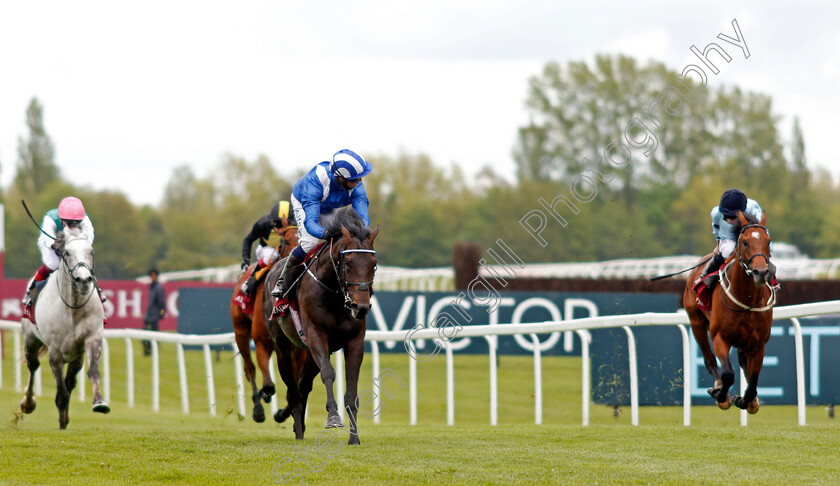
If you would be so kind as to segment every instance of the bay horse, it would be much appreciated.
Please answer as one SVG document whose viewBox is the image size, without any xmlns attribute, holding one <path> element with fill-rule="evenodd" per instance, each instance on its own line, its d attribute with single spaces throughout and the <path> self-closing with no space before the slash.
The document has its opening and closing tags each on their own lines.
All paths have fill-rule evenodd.
<svg viewBox="0 0 840 486">
<path fill-rule="evenodd" d="M 703 270 L 699 267 L 689 274 L 683 300 L 684 306 L 690 320 L 693 334 L 703 355 L 706 368 L 715 380 L 714 386 L 707 390 L 721 409 L 726 410 L 733 404 L 753 414 L 759 410 L 757 386 L 765 352 L 765 344 L 769 340 L 773 315 L 772 309 L 775 302 L 775 290 L 769 283 L 773 278 L 769 256 L 770 237 L 766 227 L 766 212 L 758 222 L 750 215 L 739 212 L 737 221 L 733 226 L 733 232 L 738 235 L 735 252 L 727 260 L 720 272 L 720 282 L 713 291 L 711 312 L 701 311 L 697 305 L 693 284 Z M 738 361 L 748 380 L 748 385 L 743 396 L 729 397 L 729 390 L 735 379 L 735 373 L 730 362 L 730 347 L 738 348 Z M 718 370 L 716 356 L 720 360 L 722 371 Z M 714 350 L 709 344 L 710 337 Z"/>
<path fill-rule="evenodd" d="M 255 422 L 261 423 L 265 421 L 265 413 L 261 401 L 270 402 L 271 398 L 275 393 L 275 385 L 269 372 L 269 362 L 274 348 L 268 332 L 262 307 L 265 278 L 259 279 L 253 295 L 252 313 L 245 312 L 236 301 L 240 295 L 242 285 L 256 268 L 256 264 L 252 264 L 239 278 L 236 283 L 230 305 L 230 314 L 234 329 L 237 347 L 243 359 L 243 367 L 247 378 L 252 388 L 252 399 L 254 406 L 252 417 Z M 291 224 L 287 218 L 281 218 L 282 233 L 280 243 L 277 249 L 281 259 L 286 257 L 298 244 L 297 226 Z M 261 389 L 257 390 L 256 379 L 256 370 L 251 355 L 250 343 L 253 338 L 258 365 L 262 373 L 263 380 Z"/>
<path fill-rule="evenodd" d="M 333 386 L 336 376 L 335 370 L 330 362 L 330 354 L 343 348 L 347 383 L 344 404 L 351 423 L 348 445 L 360 445 L 357 425 L 357 394 L 359 373 L 364 354 L 364 339 L 377 260 L 373 244 L 380 227 L 371 231 L 354 210 L 349 208 L 340 212 L 326 225 L 327 235 L 334 235 L 319 247 L 313 248 L 314 256 L 306 263 L 307 269 L 291 292 L 291 309 L 298 309 L 302 336 L 297 331 L 290 316 L 271 318 L 272 302 L 267 296 L 263 302 L 270 333 L 278 359 L 278 368 L 287 387 L 288 407 L 275 413 L 275 420 L 281 422 L 290 416 L 294 419 L 295 439 L 303 440 L 305 427 L 304 418 L 307 401 L 314 379 L 320 372 L 327 394 L 325 429 L 344 427 L 334 395 Z M 268 275 L 264 292 L 266 297 L 280 275 L 283 265 L 278 263 Z"/>
<path fill-rule="evenodd" d="M 86 353 L 88 358 L 88 376 L 93 388 L 93 411 L 106 414 L 111 410 L 100 391 L 99 361 L 102 347 L 104 310 L 95 285 L 94 250 L 79 228 L 66 228 L 57 234 L 54 247 L 62 257 L 59 267 L 50 277 L 39 294 L 33 308 L 34 321 L 24 317 L 21 322 L 24 342 L 25 357 L 30 375 L 20 406 L 23 413 L 32 413 L 37 405 L 33 396 L 33 383 L 35 371 L 40 367 L 39 352 L 46 346 L 57 389 L 55 402 L 59 412 L 59 429 L 66 429 L 69 422 L 68 408 L 70 395 L 76 385 L 77 377 Z M 64 365 L 68 363 L 65 376 Z"/>
</svg>

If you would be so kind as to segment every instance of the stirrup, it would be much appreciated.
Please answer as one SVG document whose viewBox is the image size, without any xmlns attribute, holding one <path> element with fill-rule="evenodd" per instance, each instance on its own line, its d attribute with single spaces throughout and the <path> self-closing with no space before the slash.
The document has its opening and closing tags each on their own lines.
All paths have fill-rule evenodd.
<svg viewBox="0 0 840 486">
<path fill-rule="evenodd" d="M 30 292 L 31 291 L 27 290 L 22 300 L 22 305 L 26 307 L 30 306 L 32 302 Z"/>
</svg>

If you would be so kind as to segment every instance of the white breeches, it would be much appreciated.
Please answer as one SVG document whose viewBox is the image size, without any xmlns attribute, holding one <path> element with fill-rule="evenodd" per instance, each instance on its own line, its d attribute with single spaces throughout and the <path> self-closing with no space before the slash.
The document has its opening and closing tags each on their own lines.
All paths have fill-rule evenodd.
<svg viewBox="0 0 840 486">
<path fill-rule="evenodd" d="M 736 241 L 728 239 L 723 239 L 719 241 L 718 248 L 719 253 L 725 258 L 731 256 L 735 249 L 736 245 Z"/>
<path fill-rule="evenodd" d="M 295 218 L 298 223 L 298 234 L 300 247 L 307 253 L 319 243 L 323 240 L 309 234 L 306 230 L 305 223 L 306 214 L 299 201 L 292 195 L 291 200 Z M 320 214 L 319 223 L 322 226 L 326 226 L 337 214 L 337 210 L 333 210 L 329 212 Z"/>
<path fill-rule="evenodd" d="M 266 245 L 267 246 L 258 245 L 255 252 L 256 256 L 263 266 L 267 266 L 274 260 L 280 256 L 276 249 L 270 246 Z"/>
<path fill-rule="evenodd" d="M 39 250 L 41 251 L 42 259 L 43 264 L 52 271 L 55 271 L 59 266 L 61 261 L 59 257 L 56 253 L 54 249 L 48 247 L 46 248 L 40 245 L 39 246 Z"/>
</svg>

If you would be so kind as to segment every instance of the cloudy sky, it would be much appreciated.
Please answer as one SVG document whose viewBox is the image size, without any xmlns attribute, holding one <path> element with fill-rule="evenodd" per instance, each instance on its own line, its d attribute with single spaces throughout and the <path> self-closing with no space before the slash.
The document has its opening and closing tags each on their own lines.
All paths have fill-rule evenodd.
<svg viewBox="0 0 840 486">
<path fill-rule="evenodd" d="M 782 2 L 716 2 L 706 6 L 672 1 L 622 2 L 500 1 L 368 0 L 345 2 L 243 1 L 235 2 L 185 1 L 105 2 L 32 1 L 4 2 L 0 9 L 0 180 L 7 187 L 17 164 L 17 138 L 25 133 L 25 108 L 34 95 L 45 105 L 45 125 L 55 144 L 58 164 L 66 178 L 77 184 L 122 191 L 136 204 L 158 204 L 174 166 L 189 164 L 203 178 L 227 151 L 251 159 L 264 152 L 282 174 L 308 168 L 345 146 L 365 154 L 428 153 L 438 165 L 460 164 L 469 174 L 487 164 L 512 181 L 514 169 L 511 153 L 518 127 L 528 119 L 524 107 L 528 77 L 537 74 L 546 61 L 591 60 L 596 53 L 620 53 L 663 61 L 674 70 L 696 61 L 689 49 L 693 44 L 701 49 L 720 33 L 735 36 L 730 21 L 737 19 L 751 54 L 748 60 L 736 47 L 720 42 L 734 59 L 708 82 L 712 86 L 735 84 L 772 95 L 787 141 L 793 116 L 801 118 L 810 166 L 822 165 L 840 177 L 840 160 L 831 143 L 840 131 L 840 5 L 826 0 L 789 6 Z"/>
</svg>

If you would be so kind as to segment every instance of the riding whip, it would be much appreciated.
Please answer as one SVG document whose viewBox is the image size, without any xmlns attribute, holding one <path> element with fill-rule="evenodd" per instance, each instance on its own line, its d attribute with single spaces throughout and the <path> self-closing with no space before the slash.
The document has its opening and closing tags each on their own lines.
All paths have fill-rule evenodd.
<svg viewBox="0 0 840 486">
<path fill-rule="evenodd" d="M 687 272 L 696 268 L 708 262 L 711 258 L 711 256 L 696 265 L 687 269 L 674 273 L 650 278 L 650 281 L 656 281 L 662 279 L 667 278 L 681 274 Z"/>
<path fill-rule="evenodd" d="M 55 240 L 55 237 L 45 232 L 40 226 L 32 215 L 24 200 L 22 199 L 21 201 L 23 206 L 26 211 L 26 212 L 32 221 L 41 232 L 42 233 L 53 240 Z"/>
</svg>

